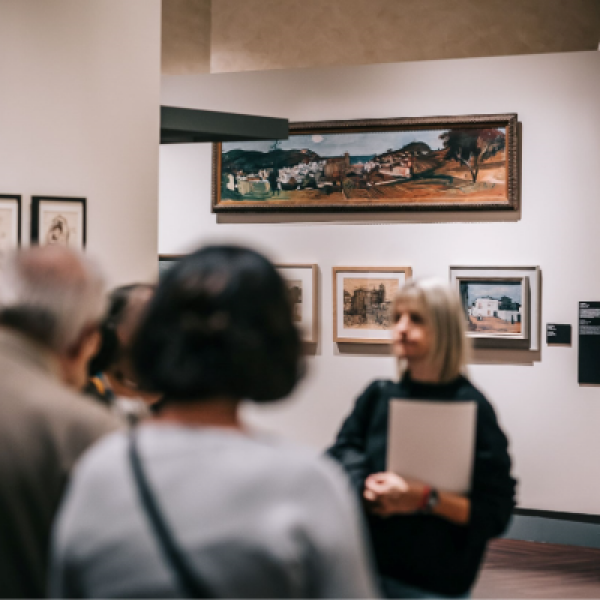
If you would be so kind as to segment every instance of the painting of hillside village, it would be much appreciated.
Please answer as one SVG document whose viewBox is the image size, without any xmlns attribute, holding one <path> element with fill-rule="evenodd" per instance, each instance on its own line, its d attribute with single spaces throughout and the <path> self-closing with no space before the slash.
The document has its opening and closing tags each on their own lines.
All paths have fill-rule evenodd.
<svg viewBox="0 0 600 600">
<path fill-rule="evenodd" d="M 468 325 L 468 332 L 472 334 L 509 335 L 522 334 L 524 317 L 523 310 L 524 291 L 522 281 L 459 281 L 459 291 L 466 316 Z"/>
<path fill-rule="evenodd" d="M 490 125 L 475 127 L 445 127 L 392 131 L 358 131 L 326 133 L 291 133 L 287 140 L 221 143 L 215 154 L 213 205 L 214 209 L 292 209 L 296 208 L 381 209 L 435 207 L 505 206 L 511 203 L 508 187 L 510 162 L 507 158 L 507 126 Z"/>
<path fill-rule="evenodd" d="M 345 328 L 354 329 L 378 329 L 387 330 L 391 325 L 391 303 L 399 287 L 399 278 L 389 279 L 353 278 L 344 278 L 343 287 L 343 323 Z"/>
</svg>

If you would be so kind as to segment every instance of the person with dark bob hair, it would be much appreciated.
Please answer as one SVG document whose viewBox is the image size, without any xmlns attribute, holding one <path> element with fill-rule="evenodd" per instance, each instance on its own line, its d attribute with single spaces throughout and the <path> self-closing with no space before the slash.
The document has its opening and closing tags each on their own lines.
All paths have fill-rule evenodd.
<svg viewBox="0 0 600 600">
<path fill-rule="evenodd" d="M 260 254 L 232 246 L 214 246 L 200 250 L 177 264 L 166 273 L 138 335 L 133 349 L 134 363 L 141 386 L 151 391 L 160 390 L 168 399 L 181 400 L 210 398 L 215 396 L 253 400 L 257 402 L 273 401 L 289 394 L 301 376 L 302 369 L 300 336 L 292 321 L 285 283 L 272 265 Z"/>
<path fill-rule="evenodd" d="M 360 511 L 342 470 L 331 460 L 315 456 L 313 452 L 252 432 L 241 421 L 238 410 L 242 399 L 271 403 L 289 394 L 303 373 L 301 340 L 295 327 L 286 284 L 271 263 L 255 251 L 233 246 L 210 246 L 185 257 L 165 274 L 142 320 L 133 345 L 133 360 L 140 386 L 163 396 L 156 415 L 128 433 L 116 434 L 94 448 L 79 465 L 56 526 L 53 543 L 51 594 L 55 597 L 280 597 L 372 597 L 376 594 L 367 556 Z"/>
</svg>

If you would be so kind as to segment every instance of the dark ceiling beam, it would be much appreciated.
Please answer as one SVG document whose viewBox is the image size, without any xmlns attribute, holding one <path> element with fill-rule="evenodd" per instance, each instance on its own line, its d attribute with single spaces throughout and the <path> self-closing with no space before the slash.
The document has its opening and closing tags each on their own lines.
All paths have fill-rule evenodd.
<svg viewBox="0 0 600 600">
<path fill-rule="evenodd" d="M 275 140 L 288 139 L 288 119 L 230 113 L 166 106 L 161 106 L 161 131 L 160 144 L 211 142 L 232 141 Z"/>
</svg>

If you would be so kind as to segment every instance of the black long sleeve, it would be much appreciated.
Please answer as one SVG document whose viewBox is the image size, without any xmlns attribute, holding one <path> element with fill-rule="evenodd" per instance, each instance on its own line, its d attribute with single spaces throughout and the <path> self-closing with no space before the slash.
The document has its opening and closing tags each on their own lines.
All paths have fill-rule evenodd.
<svg viewBox="0 0 600 600">
<path fill-rule="evenodd" d="M 366 515 L 376 560 L 380 573 L 405 583 L 438 593 L 451 595 L 467 593 L 473 583 L 489 539 L 501 535 L 509 523 L 515 503 L 515 481 L 510 475 L 511 464 L 506 437 L 499 426 L 493 408 L 484 396 L 463 376 L 451 383 L 437 385 L 416 383 L 406 376 L 401 382 L 375 381 L 359 396 L 351 413 L 342 425 L 335 442 L 327 453 L 343 465 L 357 494 L 362 495 L 365 478 L 370 474 L 386 470 L 386 461 L 389 400 L 394 399 L 464 401 L 475 401 L 477 405 L 477 422 L 475 456 L 470 498 L 471 506 L 469 524 L 460 526 L 433 515 L 399 515 L 383 519 L 370 514 Z"/>
</svg>

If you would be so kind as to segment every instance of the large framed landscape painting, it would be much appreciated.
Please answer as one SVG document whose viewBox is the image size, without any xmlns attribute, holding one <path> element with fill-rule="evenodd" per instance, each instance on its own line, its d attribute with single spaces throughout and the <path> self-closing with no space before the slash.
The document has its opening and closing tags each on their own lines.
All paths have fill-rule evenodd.
<svg viewBox="0 0 600 600">
<path fill-rule="evenodd" d="M 378 344 L 389 344 L 391 339 L 391 313 L 393 300 L 399 288 L 411 277 L 412 271 L 410 267 L 333 267 L 333 304 L 334 342 Z"/>
<path fill-rule="evenodd" d="M 331 211 L 474 210 L 512 210 L 517 208 L 519 193 L 518 171 L 517 114 L 512 114 L 482 115 L 293 123 L 287 140 L 217 143 L 213 145 L 213 175 L 212 208 L 216 212 L 300 211 L 308 212 Z"/>
</svg>

